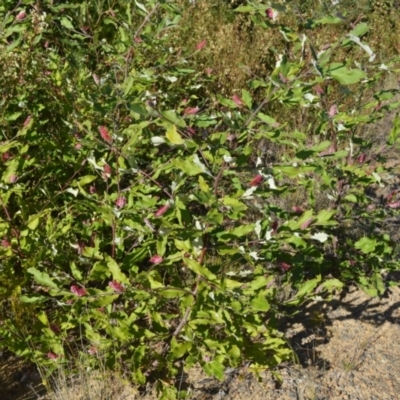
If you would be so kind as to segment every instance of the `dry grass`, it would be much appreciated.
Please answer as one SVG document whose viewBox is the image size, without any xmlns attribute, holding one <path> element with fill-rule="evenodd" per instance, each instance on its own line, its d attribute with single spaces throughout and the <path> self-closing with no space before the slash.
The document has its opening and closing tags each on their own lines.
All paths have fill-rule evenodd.
<svg viewBox="0 0 400 400">
<path fill-rule="evenodd" d="M 74 371 L 66 366 L 62 366 L 48 378 L 49 385 L 49 394 L 41 399 L 44 400 L 134 400 L 140 397 L 138 391 L 131 386 L 126 379 L 123 378 L 120 373 L 113 371 L 107 371 L 100 360 L 98 364 L 102 365 L 99 370 L 94 370 L 79 364 L 74 367 Z"/>
</svg>

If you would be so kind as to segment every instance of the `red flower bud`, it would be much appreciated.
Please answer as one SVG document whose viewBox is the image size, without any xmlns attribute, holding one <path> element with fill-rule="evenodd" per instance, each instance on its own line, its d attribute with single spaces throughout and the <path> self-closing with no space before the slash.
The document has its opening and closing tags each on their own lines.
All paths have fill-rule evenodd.
<svg viewBox="0 0 400 400">
<path fill-rule="evenodd" d="M 164 206 L 160 207 L 154 215 L 156 216 L 154 217 L 161 217 L 162 215 L 166 213 L 170 206 L 169 203 L 166 203 Z"/>
<path fill-rule="evenodd" d="M 184 115 L 192 115 L 196 114 L 199 110 L 199 108 L 197 107 L 187 107 L 183 112 Z"/>
<path fill-rule="evenodd" d="M 28 116 L 24 122 L 23 125 L 24 128 L 28 126 L 32 119 L 32 116 Z"/>
<path fill-rule="evenodd" d="M 123 208 L 125 206 L 126 202 L 126 198 L 124 197 L 118 197 L 116 201 L 115 202 L 116 206 L 119 208 Z"/>
<path fill-rule="evenodd" d="M 16 175 L 14 174 L 9 177 L 9 182 L 11 183 L 15 183 L 17 180 L 18 179 Z"/>
<path fill-rule="evenodd" d="M 85 288 L 79 287 L 75 285 L 72 285 L 70 289 L 72 293 L 80 297 L 85 296 L 87 293 Z"/>
<path fill-rule="evenodd" d="M 263 182 L 263 178 L 264 179 L 262 175 L 258 175 L 254 177 L 249 184 L 250 187 L 255 187 L 259 185 Z"/>
<path fill-rule="evenodd" d="M 7 248 L 11 246 L 10 242 L 6 239 L 4 239 L 1 241 L 1 245 L 6 248 Z"/>
<path fill-rule="evenodd" d="M 239 107 L 243 105 L 243 102 L 239 96 L 235 95 L 234 96 L 233 94 L 232 99 Z"/>
<path fill-rule="evenodd" d="M 331 119 L 332 118 L 338 113 L 338 109 L 336 105 L 332 105 L 328 113 L 328 115 Z"/>
<path fill-rule="evenodd" d="M 275 20 L 276 18 L 277 13 L 271 8 L 268 8 L 266 11 L 266 17 L 271 20 Z"/>
<path fill-rule="evenodd" d="M 115 280 L 109 282 L 108 286 L 114 290 L 115 292 L 120 293 L 124 291 L 124 288 L 122 284 Z"/>
<path fill-rule="evenodd" d="M 399 208 L 400 206 L 400 201 L 398 201 L 388 204 L 388 207 L 395 209 Z"/>
<path fill-rule="evenodd" d="M 302 230 L 303 228 L 303 230 L 308 228 L 311 224 L 313 222 L 313 218 L 309 219 L 306 221 L 302 223 L 301 228 Z"/>
<path fill-rule="evenodd" d="M 360 155 L 359 156 L 356 161 L 360 164 L 364 163 L 366 158 L 366 154 L 364 153 Z"/>
<path fill-rule="evenodd" d="M 104 126 L 99 126 L 99 129 L 98 127 L 101 136 L 103 139 L 104 140 L 110 143 L 112 142 L 112 138 L 108 131 L 108 129 Z"/>
<path fill-rule="evenodd" d="M 111 174 L 112 171 L 110 166 L 107 164 L 106 163 L 103 167 L 104 172 L 107 174 Z"/>
<path fill-rule="evenodd" d="M 26 12 L 23 10 L 21 11 L 17 14 L 16 19 L 17 20 L 19 21 L 24 19 L 26 16 Z"/>
<path fill-rule="evenodd" d="M 150 262 L 156 265 L 160 264 L 163 260 L 162 256 L 158 255 L 155 255 L 150 258 Z"/>
<path fill-rule="evenodd" d="M 291 267 L 292 266 L 284 262 L 280 262 L 279 264 L 278 262 L 278 266 L 282 271 L 283 272 L 287 272 Z"/>
<path fill-rule="evenodd" d="M 203 49 L 206 45 L 207 44 L 207 40 L 204 40 L 200 42 L 196 45 L 196 50 L 199 51 Z"/>
<path fill-rule="evenodd" d="M 320 95 L 324 94 L 324 90 L 321 88 L 322 87 L 318 85 L 314 87 L 315 92 L 319 95 Z"/>
</svg>

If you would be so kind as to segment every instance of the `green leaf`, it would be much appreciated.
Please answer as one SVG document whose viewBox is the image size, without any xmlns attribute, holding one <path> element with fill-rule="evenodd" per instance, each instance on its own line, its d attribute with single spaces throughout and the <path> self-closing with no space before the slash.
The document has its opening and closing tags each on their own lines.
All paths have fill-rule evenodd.
<svg viewBox="0 0 400 400">
<path fill-rule="evenodd" d="M 252 107 L 252 98 L 250 93 L 246 90 L 242 89 L 242 97 L 241 97 L 243 101 L 250 110 Z"/>
<path fill-rule="evenodd" d="M 64 17 L 62 17 L 60 22 L 62 23 L 60 24 L 68 29 L 74 30 L 74 28 L 72 24 L 68 18 Z"/>
<path fill-rule="evenodd" d="M 353 194 L 348 194 L 350 195 L 347 195 L 343 198 L 346 200 L 353 203 L 357 203 L 358 201 L 357 197 Z"/>
<path fill-rule="evenodd" d="M 42 272 L 38 270 L 34 267 L 31 267 L 27 269 L 28 272 L 33 275 L 35 281 L 41 285 L 55 289 L 59 289 L 57 285 L 46 272 Z"/>
<path fill-rule="evenodd" d="M 204 165 L 205 164 L 201 163 L 196 153 L 195 155 L 188 157 L 185 159 L 176 158 L 172 161 L 173 165 L 181 170 L 185 173 L 190 176 L 194 176 L 203 173 L 207 173 L 205 174 L 211 175 Z"/>
<path fill-rule="evenodd" d="M 238 7 L 233 11 L 237 12 L 246 13 L 251 12 L 255 10 L 255 7 L 248 5 L 243 5 Z"/>
<path fill-rule="evenodd" d="M 218 233 L 217 236 L 218 237 L 222 240 L 226 240 L 234 238 L 238 238 L 246 235 L 254 231 L 255 224 L 249 224 L 247 225 L 242 225 L 240 226 L 227 231 Z"/>
<path fill-rule="evenodd" d="M 198 261 L 188 258 L 184 258 L 184 262 L 187 266 L 187 267 L 198 275 L 202 276 L 211 281 L 216 281 L 217 277 L 211 272 L 206 268 L 201 265 Z"/>
<path fill-rule="evenodd" d="M 71 272 L 74 278 L 79 281 L 82 281 L 83 279 L 81 271 L 79 270 L 74 262 L 71 262 L 70 266 Z"/>
<path fill-rule="evenodd" d="M 187 291 L 183 290 L 184 289 L 166 287 L 166 288 L 159 289 L 158 292 L 160 295 L 166 298 L 176 298 L 184 296 L 182 295 L 187 295 Z"/>
<path fill-rule="evenodd" d="M 48 297 L 44 296 L 33 296 L 21 295 L 19 298 L 20 301 L 26 303 L 40 303 L 44 302 L 48 300 Z"/>
<path fill-rule="evenodd" d="M 335 221 L 330 221 L 332 217 L 336 214 L 336 211 L 334 210 L 321 210 L 316 217 L 317 221 L 315 222 L 319 225 L 328 225 L 337 224 L 337 222 Z"/>
<path fill-rule="evenodd" d="M 86 175 L 79 180 L 79 184 L 80 186 L 84 186 L 94 181 L 97 177 L 93 175 Z"/>
<path fill-rule="evenodd" d="M 369 28 L 367 24 L 365 23 L 360 23 L 356 25 L 356 27 L 349 33 L 352 35 L 359 37 L 363 36 L 364 34 L 368 32 Z"/>
<path fill-rule="evenodd" d="M 299 289 L 296 295 L 296 298 L 300 298 L 311 294 L 318 284 L 320 282 L 321 278 L 319 275 L 318 277 L 311 280 L 306 281 Z"/>
<path fill-rule="evenodd" d="M 191 342 L 186 341 L 178 343 L 175 337 L 173 337 L 171 341 L 171 349 L 168 358 L 171 360 L 175 360 L 183 356 L 188 352 L 189 352 L 192 347 L 193 343 Z"/>
<path fill-rule="evenodd" d="M 27 225 L 30 230 L 34 230 L 38 227 L 40 220 L 40 214 L 36 214 L 38 215 L 31 216 L 29 219 L 28 225 Z"/>
<path fill-rule="evenodd" d="M 166 132 L 166 137 L 169 141 L 171 143 L 176 145 L 180 145 L 184 143 L 184 141 L 178 132 L 175 125 L 169 125 L 169 126 Z"/>
<path fill-rule="evenodd" d="M 347 69 L 346 67 L 342 67 L 342 68 L 335 69 L 330 71 L 328 71 L 329 75 L 343 85 L 349 85 L 357 83 L 362 79 L 366 77 L 366 73 L 361 70 L 356 69 L 352 70 Z"/>
<path fill-rule="evenodd" d="M 182 118 L 178 116 L 174 110 L 169 110 L 161 112 L 161 114 L 167 121 L 176 125 L 182 128 L 186 127 L 186 122 Z"/>
<path fill-rule="evenodd" d="M 264 312 L 268 311 L 270 308 L 270 306 L 267 300 L 263 294 L 261 292 L 256 299 L 255 297 L 251 302 L 250 304 L 251 306 L 253 311 L 260 312 L 258 311 Z"/>
<path fill-rule="evenodd" d="M 258 118 L 264 122 L 272 126 L 276 126 L 278 125 L 277 121 L 273 118 L 267 115 L 260 112 L 257 115 Z"/>
<path fill-rule="evenodd" d="M 229 108 L 233 108 L 232 109 L 239 107 L 238 106 L 233 100 L 225 98 L 221 96 L 217 96 L 219 102 L 223 105 Z"/>
<path fill-rule="evenodd" d="M 110 256 L 106 256 L 107 266 L 113 277 L 113 279 L 119 282 L 125 283 L 129 283 L 129 279 L 122 273 L 119 266 L 114 259 L 113 260 Z"/>
<path fill-rule="evenodd" d="M 390 132 L 389 136 L 388 141 L 387 140 L 388 145 L 394 145 L 396 142 L 400 134 L 400 116 L 398 115 L 397 114 L 393 120 L 393 126 Z"/>
<path fill-rule="evenodd" d="M 206 363 L 202 366 L 203 370 L 210 376 L 212 376 L 222 381 L 224 380 L 224 367 L 222 364 L 215 360 L 212 361 L 208 363 Z"/>
<path fill-rule="evenodd" d="M 228 355 L 234 360 L 240 360 L 241 354 L 241 352 L 238 346 L 234 345 L 233 345 L 231 349 L 228 351 Z"/>
<path fill-rule="evenodd" d="M 372 239 L 367 237 L 363 237 L 354 244 L 355 248 L 360 250 L 364 253 L 367 254 L 372 252 L 375 250 L 377 243 L 376 244 L 376 239 Z"/>
</svg>

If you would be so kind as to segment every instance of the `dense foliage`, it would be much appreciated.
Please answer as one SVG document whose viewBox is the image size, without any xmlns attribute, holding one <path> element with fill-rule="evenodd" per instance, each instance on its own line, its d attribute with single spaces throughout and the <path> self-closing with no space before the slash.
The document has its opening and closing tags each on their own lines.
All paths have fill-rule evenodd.
<svg viewBox="0 0 400 400">
<path fill-rule="evenodd" d="M 2 99 L 0 113 L 1 144 L 0 227 L 1 244 L 0 291 L 2 302 L 1 345 L 46 367 L 50 373 L 79 350 L 93 367 L 100 357 L 111 369 L 123 365 L 140 385 L 150 377 L 157 380 L 165 398 L 175 398 L 173 378 L 180 369 L 199 363 L 207 373 L 222 379 L 224 368 L 249 362 L 251 371 L 273 368 L 292 356 L 277 322 L 283 316 L 294 315 L 307 300 L 322 300 L 353 282 L 372 295 L 382 295 L 390 282 L 383 280 L 386 273 L 400 269 L 394 240 L 386 225 L 400 206 L 399 189 L 389 190 L 380 200 L 372 195 L 394 172 L 388 161 L 391 148 L 398 149 L 400 118 L 396 116 L 386 138 L 377 146 L 376 137 L 366 136 L 366 128 L 399 106 L 395 89 L 380 90 L 380 83 L 399 73 L 398 58 L 382 60 L 366 42 L 370 26 L 357 15 L 351 21 L 337 15 L 335 7 L 311 18 L 294 1 L 271 5 L 256 1 L 244 2 L 228 15 L 248 21 L 246 36 L 264 30 L 274 46 L 266 50 L 265 76 L 249 73 L 246 87 L 237 87 L 232 94 L 219 94 L 216 73 L 206 66 L 207 36 L 193 46 L 178 40 L 188 33 L 180 27 L 181 20 L 202 5 L 181 1 L 100 1 L 68 2 L 24 0 L 18 3 L 4 0 L 0 9 Z M 329 43 L 320 43 L 320 36 L 334 27 Z"/>
</svg>

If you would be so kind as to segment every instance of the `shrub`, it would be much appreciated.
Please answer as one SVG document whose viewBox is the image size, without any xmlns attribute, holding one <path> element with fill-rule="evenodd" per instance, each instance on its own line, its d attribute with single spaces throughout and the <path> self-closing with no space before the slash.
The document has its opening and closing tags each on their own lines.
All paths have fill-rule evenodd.
<svg viewBox="0 0 400 400">
<path fill-rule="evenodd" d="M 1 280 L 3 302 L 21 310 L 18 315 L 3 307 L 2 345 L 39 363 L 51 373 L 79 351 L 89 358 L 98 352 L 104 353 L 106 367 L 127 366 L 136 382 L 143 385 L 149 377 L 157 380 L 165 398 L 175 397 L 173 378 L 180 368 L 199 363 L 206 372 L 222 380 L 225 365 L 238 366 L 248 361 L 253 372 L 275 367 L 292 356 L 276 321 L 284 315 L 292 315 L 307 301 L 327 298 L 349 282 L 355 283 L 372 295 L 382 295 L 386 288 L 382 273 L 399 269 L 394 241 L 382 227 L 388 218 L 395 217 L 400 203 L 395 189 L 380 202 L 371 200 L 370 191 L 384 184 L 384 175 L 391 172 L 380 150 L 371 150 L 371 141 L 363 135 L 363 129 L 397 107 L 394 90 L 380 90 L 370 96 L 377 84 L 396 71 L 396 59 L 378 62 L 372 49 L 364 41 L 369 25 L 358 20 L 352 27 L 338 17 L 327 14 L 308 20 L 292 5 L 266 6 L 258 2 L 240 6 L 235 10 L 273 38 L 278 56 L 270 75 L 252 78 L 233 95 L 215 93 L 212 105 L 202 94 L 210 79 L 191 60 L 207 50 L 208 38 L 178 50 L 170 46 L 170 33 L 184 14 L 183 4 L 151 1 L 133 4 L 121 0 L 114 6 L 79 4 L 35 6 L 32 1 L 14 10 L 6 2 L 2 12 L 4 74 L 0 77 L 4 92 L 0 120 L 2 132 L 1 234 L 2 238 Z M 400 121 L 397 116 L 384 146 L 398 146 Z M 335 25 L 335 34 L 328 46 L 322 46 L 318 36 Z M 264 161 L 265 146 L 275 149 Z"/>
</svg>

